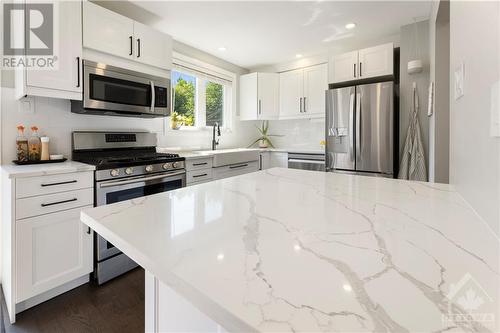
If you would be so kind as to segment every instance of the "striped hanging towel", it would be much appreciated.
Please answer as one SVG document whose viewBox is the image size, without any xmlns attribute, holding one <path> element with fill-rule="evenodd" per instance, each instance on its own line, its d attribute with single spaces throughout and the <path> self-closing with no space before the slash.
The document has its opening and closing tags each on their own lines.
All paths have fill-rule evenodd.
<svg viewBox="0 0 500 333">
<path fill-rule="evenodd" d="M 427 175 L 424 151 L 421 136 L 420 127 L 418 119 L 418 112 L 419 108 L 417 88 L 416 87 L 416 83 L 413 83 L 413 108 L 402 156 L 398 178 L 403 179 L 421 181 L 427 181 Z"/>
</svg>

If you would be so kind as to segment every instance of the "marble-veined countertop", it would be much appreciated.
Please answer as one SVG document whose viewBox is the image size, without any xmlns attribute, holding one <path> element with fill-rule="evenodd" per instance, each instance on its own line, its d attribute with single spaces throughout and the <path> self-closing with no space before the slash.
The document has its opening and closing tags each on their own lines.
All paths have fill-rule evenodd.
<svg viewBox="0 0 500 333">
<path fill-rule="evenodd" d="M 276 168 L 82 211 L 81 220 L 209 316 L 217 319 L 220 325 L 241 331 L 278 332 L 314 332 L 327 331 L 350 332 L 425 332 L 500 331 L 500 307 L 499 240 L 456 191 L 449 185 L 412 182 L 380 178 Z M 478 313 L 478 317 L 465 316 L 467 312 Z"/>
<path fill-rule="evenodd" d="M 54 163 L 35 164 L 27 165 L 5 164 L 0 166 L 0 169 L 10 178 L 18 178 L 40 176 L 55 174 L 71 173 L 76 172 L 87 171 L 91 171 L 95 170 L 95 166 L 88 164 L 78 162 L 74 161 L 64 161 L 66 162 Z"/>
</svg>

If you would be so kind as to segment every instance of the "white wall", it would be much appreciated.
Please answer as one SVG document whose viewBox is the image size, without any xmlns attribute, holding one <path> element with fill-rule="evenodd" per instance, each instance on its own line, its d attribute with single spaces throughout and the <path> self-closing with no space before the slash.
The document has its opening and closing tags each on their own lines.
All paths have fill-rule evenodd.
<svg viewBox="0 0 500 333">
<path fill-rule="evenodd" d="M 400 133 L 399 152 L 401 154 L 405 141 L 412 109 L 412 100 L 413 82 L 417 82 L 417 88 L 419 96 L 419 106 L 420 108 L 418 117 L 420 123 L 421 133 L 425 154 L 425 160 L 428 161 L 429 143 L 429 120 L 427 116 L 429 76 L 429 25 L 428 21 L 422 21 L 417 23 L 418 39 L 415 38 L 415 25 L 412 24 L 401 27 L 400 50 Z M 409 75 L 407 69 L 407 63 L 415 58 L 416 47 L 418 51 L 418 57 L 423 61 L 423 72 Z"/>
<path fill-rule="evenodd" d="M 500 54 L 499 50 L 500 38 L 500 2 L 472 2 L 452 1 L 450 9 L 450 70 L 451 74 L 450 129 L 450 181 L 488 224 L 496 234 L 500 236 L 500 138 L 490 136 L 490 123 L 493 115 L 499 116 Z M 457 100 L 454 99 L 453 86 L 454 71 L 461 63 L 465 63 L 465 73 L 464 96 Z"/>
</svg>

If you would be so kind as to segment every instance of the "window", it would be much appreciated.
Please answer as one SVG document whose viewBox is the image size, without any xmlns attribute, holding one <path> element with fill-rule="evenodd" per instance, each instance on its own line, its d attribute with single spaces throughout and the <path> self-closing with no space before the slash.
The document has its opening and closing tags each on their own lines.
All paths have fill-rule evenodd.
<svg viewBox="0 0 500 333">
<path fill-rule="evenodd" d="M 173 91 L 173 111 L 171 121 L 171 127 L 198 128 L 211 127 L 216 123 L 220 126 L 226 128 L 230 128 L 231 118 L 231 113 L 233 97 L 232 83 L 235 75 L 210 65 L 202 63 L 199 61 L 182 56 L 182 59 L 174 59 L 174 69 L 171 76 Z"/>
</svg>

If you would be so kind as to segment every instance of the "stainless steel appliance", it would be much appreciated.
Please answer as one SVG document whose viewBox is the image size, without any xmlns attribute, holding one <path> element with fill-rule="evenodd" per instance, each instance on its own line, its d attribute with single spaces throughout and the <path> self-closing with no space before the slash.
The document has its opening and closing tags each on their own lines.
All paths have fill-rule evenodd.
<svg viewBox="0 0 500 333">
<path fill-rule="evenodd" d="M 139 117 L 164 117 L 170 115 L 170 77 L 158 77 L 125 69 L 85 60 L 83 60 L 83 101 L 71 101 L 71 110 L 75 113 L 84 113 L 104 115 L 113 115 Z"/>
<path fill-rule="evenodd" d="M 175 154 L 164 154 L 156 153 L 156 135 L 152 133 L 130 132 L 82 132 L 73 132 L 72 138 L 73 154 L 72 159 L 96 166 L 94 194 L 94 205 L 99 206 L 185 187 L 186 181 L 185 163 L 184 159 Z M 98 234 L 95 234 L 94 245 L 94 278 L 101 284 L 136 267 L 136 263 Z"/>
<path fill-rule="evenodd" d="M 301 153 L 288 153 L 288 168 L 308 170 L 319 171 L 325 171 L 325 154 Z"/>
<path fill-rule="evenodd" d="M 396 171 L 394 163 L 396 146 L 395 139 L 394 86 L 392 81 L 361 85 L 328 90 L 326 94 L 326 171 L 363 173 L 381 176 L 392 177 Z"/>
</svg>

